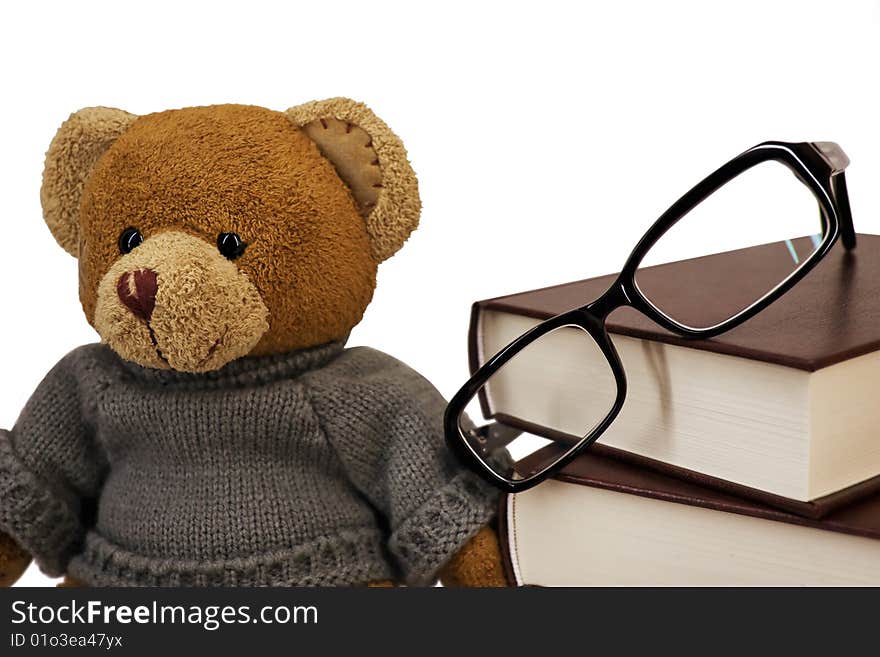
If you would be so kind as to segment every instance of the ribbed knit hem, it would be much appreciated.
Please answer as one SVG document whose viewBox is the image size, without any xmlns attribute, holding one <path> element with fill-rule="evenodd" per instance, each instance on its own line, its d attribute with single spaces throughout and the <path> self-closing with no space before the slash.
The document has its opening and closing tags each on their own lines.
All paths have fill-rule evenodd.
<svg viewBox="0 0 880 657">
<path fill-rule="evenodd" d="M 82 534 L 78 519 L 66 503 L 52 493 L 50 489 L 19 460 L 13 449 L 9 432 L 0 430 L 0 531 L 5 532 L 32 555 L 43 572 L 56 578 L 64 573 L 66 564 Z"/>
<path fill-rule="evenodd" d="M 465 472 L 458 475 L 444 487 L 397 529 L 390 541 L 390 549 L 398 559 L 407 583 L 413 586 L 425 586 L 433 583 L 441 567 L 496 514 L 499 492 L 471 473 Z"/>
<path fill-rule="evenodd" d="M 252 557 L 211 562 L 143 557 L 125 550 L 92 532 L 87 535 L 83 552 L 72 559 L 68 571 L 73 578 L 93 586 L 207 587 L 212 586 L 340 586 L 364 584 L 393 579 L 393 571 L 385 556 L 381 532 L 365 529 L 339 533 L 331 538 L 324 538 L 290 549 Z"/>
</svg>

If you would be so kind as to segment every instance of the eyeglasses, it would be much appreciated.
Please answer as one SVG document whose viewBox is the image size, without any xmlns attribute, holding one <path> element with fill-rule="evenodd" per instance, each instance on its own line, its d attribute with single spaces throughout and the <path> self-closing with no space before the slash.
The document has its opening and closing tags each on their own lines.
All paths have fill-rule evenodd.
<svg viewBox="0 0 880 657">
<path fill-rule="evenodd" d="M 508 344 L 482 365 L 449 403 L 444 418 L 446 440 L 462 461 L 490 482 L 509 492 L 525 491 L 553 474 L 601 436 L 620 412 L 628 390 L 624 368 L 605 326 L 610 313 L 624 306 L 634 308 L 664 328 L 686 338 L 705 339 L 719 335 L 748 320 L 779 298 L 813 269 L 841 236 L 845 249 L 852 250 L 856 243 L 844 173 L 850 160 L 836 143 L 826 142 L 764 142 L 740 154 L 700 182 L 663 213 L 638 242 L 612 286 L 596 300 L 541 322 Z M 724 271 L 683 278 L 678 286 L 652 284 L 651 262 L 681 261 L 683 255 L 705 255 L 771 241 L 768 263 L 748 272 Z M 486 418 L 480 426 L 471 419 L 480 416 Z M 698 258 L 685 261 L 700 266 Z M 679 300 L 690 295 L 688 304 Z"/>
</svg>

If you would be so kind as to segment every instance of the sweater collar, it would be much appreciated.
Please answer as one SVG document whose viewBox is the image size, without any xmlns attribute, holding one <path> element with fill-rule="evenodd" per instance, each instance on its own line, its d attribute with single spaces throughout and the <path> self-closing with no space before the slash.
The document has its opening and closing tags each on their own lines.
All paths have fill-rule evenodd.
<svg viewBox="0 0 880 657">
<path fill-rule="evenodd" d="M 217 386 L 258 384 L 283 379 L 287 379 L 310 370 L 318 369 L 337 357 L 344 349 L 345 341 L 343 340 L 277 355 L 254 357 L 244 357 L 231 362 L 219 369 L 203 373 L 188 373 L 144 367 L 122 359 L 114 353 L 122 368 L 130 378 L 149 384 L 161 385 L 182 384 Z"/>
</svg>

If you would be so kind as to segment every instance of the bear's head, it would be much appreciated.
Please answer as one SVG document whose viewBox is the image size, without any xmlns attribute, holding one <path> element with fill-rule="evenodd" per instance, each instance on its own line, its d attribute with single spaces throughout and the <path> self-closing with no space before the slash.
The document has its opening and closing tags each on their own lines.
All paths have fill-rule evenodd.
<svg viewBox="0 0 880 657">
<path fill-rule="evenodd" d="M 251 106 L 227 105 L 190 108 L 137 116 L 116 109 L 96 107 L 77 111 L 61 126 L 47 153 L 41 196 L 45 220 L 59 244 L 79 260 L 79 295 L 87 318 L 107 344 L 123 358 L 147 367 L 193 372 L 211 371 L 239 357 L 279 354 L 344 338 L 361 318 L 373 294 L 378 263 L 396 253 L 418 222 L 420 205 L 416 180 L 400 140 L 366 106 L 347 99 L 330 99 L 278 112 Z"/>
</svg>

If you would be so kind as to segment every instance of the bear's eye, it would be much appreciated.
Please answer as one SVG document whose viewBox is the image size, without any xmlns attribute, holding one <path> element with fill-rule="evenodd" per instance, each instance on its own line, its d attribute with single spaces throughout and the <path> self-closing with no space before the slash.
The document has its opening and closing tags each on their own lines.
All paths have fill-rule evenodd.
<svg viewBox="0 0 880 657">
<path fill-rule="evenodd" d="M 118 243 L 119 249 L 122 254 L 128 254 L 145 240 L 142 235 L 137 229 L 130 227 L 123 231 L 119 238 Z"/>
<path fill-rule="evenodd" d="M 235 233 L 220 233 L 217 239 L 217 245 L 218 249 L 222 255 L 230 260 L 234 260 L 243 255 L 247 244 L 243 242 L 239 235 Z"/>
</svg>

